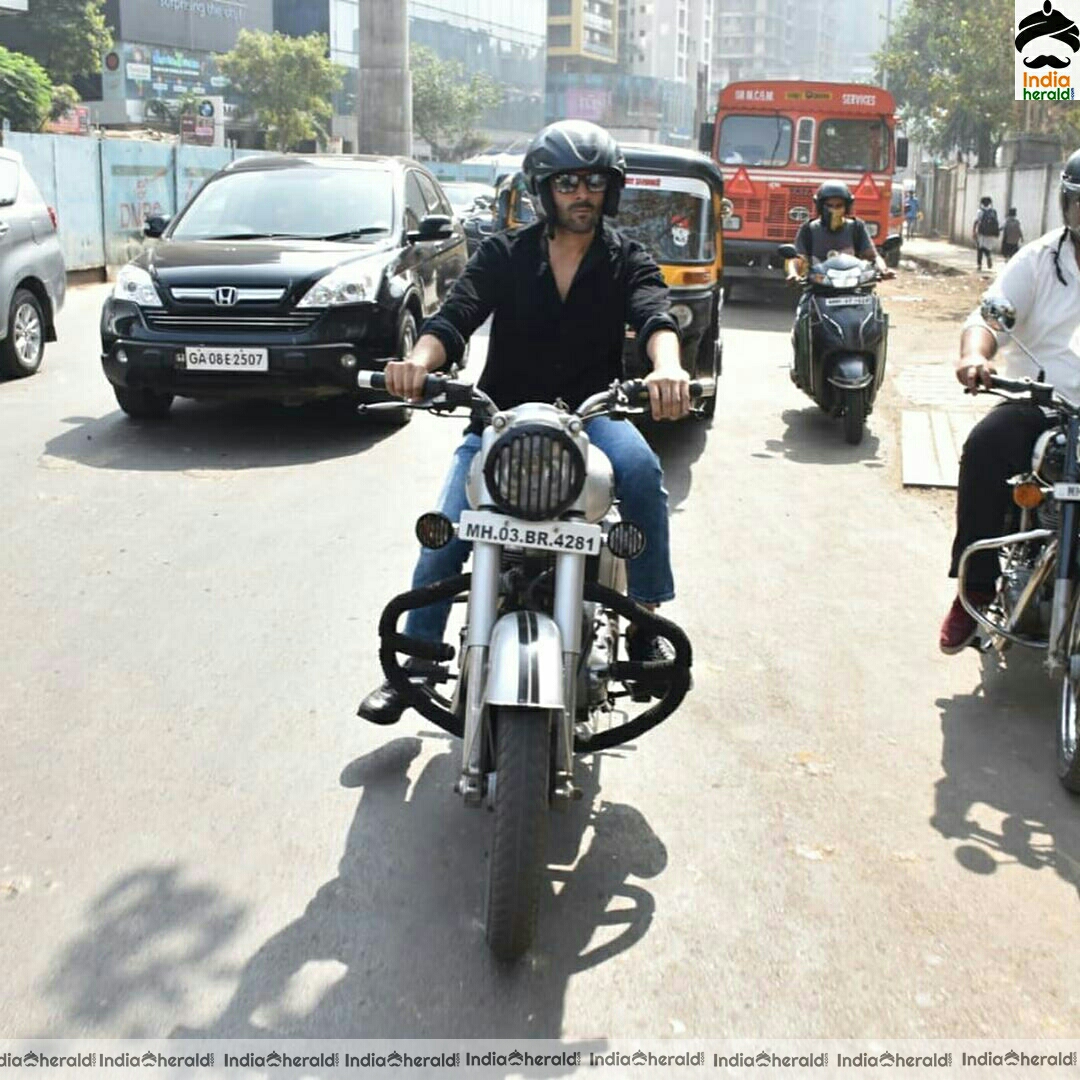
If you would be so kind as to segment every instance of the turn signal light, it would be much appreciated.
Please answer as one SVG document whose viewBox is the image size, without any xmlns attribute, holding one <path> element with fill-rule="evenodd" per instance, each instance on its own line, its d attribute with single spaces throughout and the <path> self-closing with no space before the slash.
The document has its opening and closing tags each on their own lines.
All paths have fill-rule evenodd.
<svg viewBox="0 0 1080 1080">
<path fill-rule="evenodd" d="M 1031 510 L 1037 507 L 1045 500 L 1041 487 L 1037 483 L 1026 482 L 1014 486 L 1012 493 L 1013 501 L 1019 508 Z"/>
<path fill-rule="evenodd" d="M 646 549 L 646 539 L 644 533 L 636 524 L 628 521 L 620 521 L 613 525 L 607 535 L 607 543 L 609 548 L 616 557 L 629 560 L 636 558 Z"/>
<path fill-rule="evenodd" d="M 436 512 L 429 512 L 420 516 L 416 522 L 415 533 L 421 545 L 425 548 L 431 550 L 440 549 L 448 545 L 454 536 L 454 525 L 444 514 Z"/>
</svg>

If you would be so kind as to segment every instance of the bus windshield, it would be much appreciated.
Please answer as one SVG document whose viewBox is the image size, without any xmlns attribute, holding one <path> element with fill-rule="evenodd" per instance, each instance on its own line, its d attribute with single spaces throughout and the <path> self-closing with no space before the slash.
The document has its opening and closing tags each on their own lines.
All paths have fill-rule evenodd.
<svg viewBox="0 0 1080 1080">
<path fill-rule="evenodd" d="M 889 133 L 887 125 L 882 120 L 846 119 L 829 119 L 820 124 L 817 163 L 819 168 L 855 172 L 881 172 L 887 168 L 889 161 Z"/>
<path fill-rule="evenodd" d="M 721 164 L 742 165 L 764 167 L 783 167 L 790 161 L 792 142 L 792 122 L 789 118 L 778 115 L 736 115 L 726 115 L 721 123 L 718 159 Z"/>
</svg>

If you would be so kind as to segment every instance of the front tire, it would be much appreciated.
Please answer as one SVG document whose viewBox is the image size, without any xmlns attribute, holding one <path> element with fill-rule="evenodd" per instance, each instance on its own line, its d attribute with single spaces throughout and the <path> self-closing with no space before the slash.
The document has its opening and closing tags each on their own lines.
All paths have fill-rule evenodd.
<svg viewBox="0 0 1080 1080">
<path fill-rule="evenodd" d="M 0 370 L 9 377 L 19 378 L 29 376 L 37 371 L 42 361 L 45 341 L 46 325 L 40 301 L 33 293 L 25 289 L 17 289 L 12 299 L 8 321 L 8 335 L 0 344 Z"/>
<path fill-rule="evenodd" d="M 116 385 L 113 388 L 118 403 L 123 411 L 132 418 L 156 420 L 163 419 L 169 411 L 173 400 L 173 394 L 157 392 L 144 388 L 137 389 Z"/>
<path fill-rule="evenodd" d="M 410 354 L 417 340 L 417 328 L 415 318 L 411 312 L 406 311 L 402 317 L 398 332 L 396 355 L 398 359 L 403 359 Z M 407 407 L 396 410 L 388 410 L 383 414 L 389 422 L 398 426 L 404 426 L 412 420 L 413 410 Z"/>
<path fill-rule="evenodd" d="M 502 961 L 518 960 L 533 943 L 543 868 L 545 864 L 549 797 L 552 713 L 517 707 L 498 707 L 495 713 L 495 767 L 496 785 L 492 842 L 489 862 L 486 921 L 486 939 L 493 954 Z"/>
<path fill-rule="evenodd" d="M 1057 768 L 1060 781 L 1068 791 L 1080 794 L 1080 606 L 1075 606 L 1069 637 L 1068 667 L 1062 681 L 1062 690 L 1057 737 Z"/>
<path fill-rule="evenodd" d="M 845 391 L 843 424 L 846 443 L 857 446 L 863 439 L 866 411 L 866 391 L 860 389 Z"/>
</svg>

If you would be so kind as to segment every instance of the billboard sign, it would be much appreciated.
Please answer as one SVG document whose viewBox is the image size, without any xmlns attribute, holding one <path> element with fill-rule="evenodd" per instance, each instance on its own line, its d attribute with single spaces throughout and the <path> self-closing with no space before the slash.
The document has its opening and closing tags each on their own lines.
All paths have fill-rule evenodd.
<svg viewBox="0 0 1080 1080">
<path fill-rule="evenodd" d="M 213 52 L 226 52 L 234 48 L 240 29 L 273 31 L 273 0 L 119 0 L 119 34 L 124 40 L 183 49 Z"/>
</svg>

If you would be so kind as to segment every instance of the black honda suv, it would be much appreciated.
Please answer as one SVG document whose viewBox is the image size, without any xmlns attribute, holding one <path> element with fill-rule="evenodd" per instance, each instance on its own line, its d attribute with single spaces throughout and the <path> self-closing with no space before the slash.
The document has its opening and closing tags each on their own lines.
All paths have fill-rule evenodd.
<svg viewBox="0 0 1080 1080">
<path fill-rule="evenodd" d="M 435 177 L 414 161 L 398 157 L 274 156 L 238 159 L 209 179 L 175 219 L 150 218 L 143 231 L 158 242 L 121 270 L 101 317 L 102 363 L 122 410 L 134 417 L 164 417 L 175 396 L 210 399 L 264 398 L 292 404 L 339 394 L 361 398 L 356 386 L 357 371 L 410 350 L 422 319 L 438 307 L 467 262 L 466 237 Z M 404 408 L 393 415 L 404 423 L 411 413 Z"/>
</svg>

